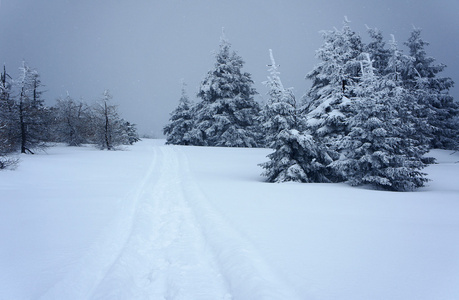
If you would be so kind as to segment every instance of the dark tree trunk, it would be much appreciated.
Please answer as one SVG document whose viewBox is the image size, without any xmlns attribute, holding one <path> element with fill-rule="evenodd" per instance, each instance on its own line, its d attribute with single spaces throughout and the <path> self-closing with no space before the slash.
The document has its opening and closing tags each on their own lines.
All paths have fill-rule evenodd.
<svg viewBox="0 0 459 300">
<path fill-rule="evenodd" d="M 109 131 L 109 126 L 108 109 L 106 101 L 104 104 L 105 106 L 105 139 L 107 150 L 111 150 L 110 136 Z"/>
<path fill-rule="evenodd" d="M 26 147 L 26 143 L 27 139 L 26 135 L 27 135 L 26 129 L 26 125 L 24 119 L 24 115 L 23 98 L 23 94 L 24 92 L 22 91 L 20 96 L 19 109 L 20 130 L 21 138 L 21 153 L 26 153 L 27 148 Z"/>
</svg>

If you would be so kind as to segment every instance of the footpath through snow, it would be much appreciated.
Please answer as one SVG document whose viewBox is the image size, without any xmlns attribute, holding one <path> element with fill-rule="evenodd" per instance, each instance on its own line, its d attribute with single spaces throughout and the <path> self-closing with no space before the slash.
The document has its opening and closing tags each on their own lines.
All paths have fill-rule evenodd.
<svg viewBox="0 0 459 300">
<path fill-rule="evenodd" d="M 95 245 L 92 251 L 75 273 L 69 275 L 45 293 L 41 299 L 200 299 L 297 299 L 293 292 L 283 284 L 275 276 L 251 244 L 226 223 L 212 208 L 204 195 L 199 188 L 190 172 L 186 155 L 178 147 L 170 146 L 156 145 L 152 149 L 150 166 L 139 186 L 131 195 L 134 205 L 128 214 L 119 220 L 111 230 L 119 231 L 106 234 L 113 240 L 103 240 L 99 245 Z M 120 237 L 128 230 L 123 242 Z M 113 259 L 108 261 L 107 256 Z"/>
</svg>

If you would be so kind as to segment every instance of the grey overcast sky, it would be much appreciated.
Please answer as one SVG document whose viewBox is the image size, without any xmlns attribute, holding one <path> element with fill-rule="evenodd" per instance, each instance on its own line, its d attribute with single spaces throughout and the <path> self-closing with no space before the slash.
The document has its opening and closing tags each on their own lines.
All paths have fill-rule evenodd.
<svg viewBox="0 0 459 300">
<path fill-rule="evenodd" d="M 109 89 L 123 117 L 137 124 L 140 132 L 161 137 L 162 126 L 168 121 L 170 111 L 176 107 L 180 95 L 181 79 L 185 80 L 190 98 L 194 100 L 201 81 L 214 64 L 213 52 L 218 49 L 222 26 L 233 48 L 246 62 L 244 70 L 251 73 L 258 93 L 257 100 L 262 101 L 267 91 L 261 83 L 266 79 L 270 47 L 280 68 L 281 78 L 286 87 L 293 87 L 298 98 L 302 96 L 311 84 L 304 77 L 316 65 L 315 52 L 323 43 L 319 31 L 341 27 L 345 16 L 351 21 L 351 28 L 366 39 L 366 25 L 382 30 L 388 41 L 393 33 L 401 47 L 414 26 L 423 28 L 423 38 L 429 42 L 427 54 L 448 66 L 444 74 L 459 83 L 459 0 L 453 0 L 316 0 L 86 0 L 0 0 L 0 63 L 5 63 L 9 72 L 16 77 L 22 60 L 39 71 L 46 91 L 44 97 L 48 105 L 53 105 L 56 99 L 69 93 L 73 98 L 91 102 L 102 97 L 103 89 Z M 459 88 L 455 87 L 450 93 L 459 100 Z"/>
</svg>

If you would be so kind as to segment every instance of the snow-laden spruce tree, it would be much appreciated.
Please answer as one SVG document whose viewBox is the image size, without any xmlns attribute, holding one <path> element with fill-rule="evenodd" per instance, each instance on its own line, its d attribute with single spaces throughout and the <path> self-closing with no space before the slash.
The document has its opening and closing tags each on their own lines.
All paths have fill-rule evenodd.
<svg viewBox="0 0 459 300">
<path fill-rule="evenodd" d="M 121 132 L 123 133 L 122 144 L 125 145 L 132 145 L 137 142 L 141 140 L 138 133 L 136 125 L 130 122 L 123 119 L 122 118 L 120 122 L 121 124 Z"/>
<path fill-rule="evenodd" d="M 308 103 L 306 111 L 306 124 L 312 135 L 321 143 L 325 145 L 335 152 L 334 158 L 338 156 L 340 140 L 347 134 L 347 120 L 349 113 L 349 109 L 350 99 L 353 95 L 353 87 L 360 76 L 360 67 L 358 57 L 362 53 L 363 47 L 360 36 L 350 29 L 349 23 L 346 18 L 343 28 L 339 30 L 324 31 L 322 34 L 324 43 L 318 51 L 317 49 L 316 55 L 320 62 L 314 68 L 311 72 L 307 74 L 307 78 L 312 80 L 312 85 L 306 96 L 304 102 Z"/>
<path fill-rule="evenodd" d="M 267 181 L 272 182 L 286 182 L 288 181 L 310 183 L 308 182 L 331 182 L 330 177 L 331 177 L 329 169 L 327 167 L 332 161 L 328 155 L 328 151 L 319 146 L 311 135 L 294 129 L 284 129 L 277 134 L 277 139 L 272 146 L 275 151 L 268 155 L 269 161 L 259 165 L 266 170 L 261 174 L 267 177 Z"/>
<path fill-rule="evenodd" d="M 331 161 L 326 152 L 317 145 L 311 135 L 300 131 L 300 123 L 297 117 L 296 105 L 294 96 L 292 90 L 284 88 L 280 79 L 278 69 L 271 50 L 270 51 L 271 64 L 270 66 L 268 80 L 263 83 L 267 86 L 269 99 L 262 112 L 262 125 L 267 145 L 275 151 L 267 156 L 271 160 L 259 165 L 266 170 L 261 174 L 267 177 L 267 181 L 272 182 L 284 182 L 288 181 L 301 182 L 329 182 L 326 165 L 328 165 Z"/>
<path fill-rule="evenodd" d="M 401 191 L 409 191 L 422 186 L 427 180 L 420 171 L 425 165 L 421 162 L 421 157 L 426 151 L 426 147 L 413 138 L 413 129 L 415 125 L 412 119 L 406 117 L 416 105 L 416 100 L 401 86 L 401 82 L 394 81 L 393 73 L 383 77 L 376 75 L 369 54 L 365 53 L 361 57 L 361 65 L 362 73 L 360 82 L 354 88 L 355 95 L 351 100 L 355 103 L 351 106 L 354 111 L 348 122 L 349 132 L 342 142 L 342 157 L 331 164 L 332 167 L 339 171 L 348 182 L 353 185 L 370 184 L 386 190 Z"/>
<path fill-rule="evenodd" d="M 409 54 L 412 58 L 411 63 L 406 70 L 404 78 L 404 85 L 414 93 L 419 102 L 424 108 L 416 112 L 421 117 L 427 118 L 428 125 L 432 126 L 430 131 L 423 132 L 431 138 L 431 147 L 438 148 L 452 149 L 457 147 L 459 130 L 455 121 L 459 113 L 459 105 L 449 93 L 449 89 L 453 87 L 454 83 L 451 78 L 438 76 L 447 66 L 443 64 L 434 64 L 435 59 L 426 55 L 425 47 L 430 44 L 421 38 L 421 29 L 415 28 L 412 32 L 410 37 L 405 44 L 409 49 Z"/>
<path fill-rule="evenodd" d="M 428 151 L 429 145 L 431 142 L 431 137 L 432 127 L 428 123 L 427 115 L 421 112 L 427 108 L 418 98 L 418 93 L 406 84 L 407 73 L 408 73 L 412 64 L 413 58 L 408 55 L 404 55 L 402 51 L 399 48 L 393 34 L 389 44 L 390 54 L 387 67 L 384 73 L 386 77 L 397 85 L 398 93 L 399 95 L 403 95 L 398 102 L 401 109 L 399 112 L 400 118 L 402 118 L 403 122 L 410 125 L 410 130 L 407 134 L 413 143 L 423 147 L 421 156 Z M 419 154 L 413 153 L 415 156 Z"/>
<path fill-rule="evenodd" d="M 190 133 L 194 144 L 208 146 L 243 147 L 254 147 L 258 146 L 259 136 L 259 126 L 257 121 L 260 109 L 259 105 L 253 98 L 257 91 L 252 87 L 253 83 L 250 73 L 242 72 L 244 62 L 240 56 L 235 52 L 231 50 L 231 46 L 227 39 L 222 35 L 219 52 L 216 55 L 216 62 L 213 70 L 210 70 L 201 84 L 200 89 L 197 96 L 203 101 L 196 104 L 194 111 L 195 116 L 194 123 L 194 129 Z"/>
<path fill-rule="evenodd" d="M 386 46 L 382 32 L 376 28 L 367 28 L 367 31 L 370 38 L 370 42 L 364 46 L 364 52 L 369 54 L 374 68 L 374 73 L 382 75 L 387 68 L 388 62 L 391 52 Z"/>
<path fill-rule="evenodd" d="M 163 128 L 163 132 L 166 137 L 166 144 L 187 145 L 193 144 L 190 133 L 193 128 L 193 117 L 192 104 L 188 97 L 185 87 L 187 86 L 183 82 L 182 86 L 181 97 L 178 106 L 171 112 L 168 124 Z"/>
<path fill-rule="evenodd" d="M 268 99 L 260 114 L 260 122 L 265 141 L 265 145 L 272 148 L 278 134 L 284 129 L 299 129 L 299 126 L 297 118 L 296 103 L 295 97 L 291 88 L 287 89 L 284 88 L 280 78 L 280 74 L 272 53 L 272 49 L 269 50 L 271 62 L 269 66 L 270 77 L 268 75 L 268 80 L 262 83 L 268 88 Z"/>
</svg>

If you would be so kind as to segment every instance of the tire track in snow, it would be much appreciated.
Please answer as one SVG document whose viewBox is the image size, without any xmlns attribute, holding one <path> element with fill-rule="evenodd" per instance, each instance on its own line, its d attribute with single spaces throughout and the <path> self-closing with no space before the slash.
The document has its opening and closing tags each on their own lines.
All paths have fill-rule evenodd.
<svg viewBox="0 0 459 300">
<path fill-rule="evenodd" d="M 188 159 L 184 153 L 179 153 L 183 182 L 182 187 L 192 208 L 207 241 L 211 247 L 220 269 L 224 277 L 231 292 L 233 299 L 242 300 L 287 300 L 301 299 L 294 290 L 285 283 L 273 272 L 253 245 L 231 226 L 212 206 L 207 198 L 198 185 L 189 167 Z"/>
<path fill-rule="evenodd" d="M 160 147 L 157 154 L 159 162 L 159 177 L 157 181 L 145 187 L 137 209 L 130 237 L 123 250 L 93 294 L 93 299 L 207 299 L 211 300 L 224 299 L 231 299 L 224 281 L 216 264 L 213 255 L 204 238 L 192 211 L 187 203 L 182 187 L 181 166 L 173 147 Z"/>
<path fill-rule="evenodd" d="M 111 237 L 105 242 L 99 243 L 81 264 L 80 269 L 62 281 L 45 295 L 44 299 L 162 299 L 177 300 L 181 299 L 200 300 L 235 299 L 239 300 L 278 299 L 299 299 L 271 271 L 253 246 L 226 222 L 212 207 L 191 173 L 186 155 L 182 152 L 180 147 L 170 146 L 154 146 L 152 150 L 153 160 L 147 173 L 138 187 L 130 196 L 133 200 L 125 202 L 127 212 L 117 226 L 111 227 L 115 232 L 106 232 Z"/>
<path fill-rule="evenodd" d="M 89 299 L 93 291 L 105 276 L 119 256 L 128 241 L 129 237 L 132 233 L 133 224 L 135 215 L 146 188 L 152 181 L 157 180 L 155 171 L 159 161 L 154 147 L 149 149 L 152 159 L 143 178 L 137 187 L 122 200 L 120 210 L 121 214 L 120 217 L 107 227 L 102 233 L 99 241 L 92 245 L 88 252 L 79 262 L 77 267 L 58 282 L 39 299 L 43 300 L 50 299 L 82 300 L 80 299 Z"/>
</svg>

